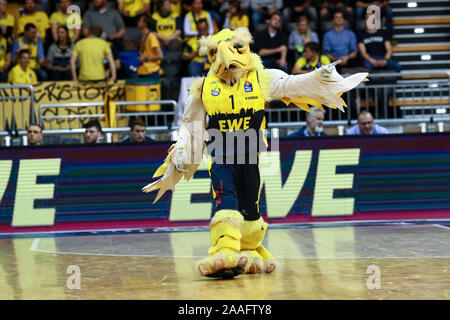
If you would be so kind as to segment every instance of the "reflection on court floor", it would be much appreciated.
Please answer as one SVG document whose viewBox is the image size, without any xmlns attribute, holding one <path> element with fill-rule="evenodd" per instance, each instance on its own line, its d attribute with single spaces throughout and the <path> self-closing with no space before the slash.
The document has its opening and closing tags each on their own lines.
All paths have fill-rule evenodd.
<svg viewBox="0 0 450 320">
<path fill-rule="evenodd" d="M 191 228 L 115 231 L 88 233 L 49 235 L 37 235 L 33 237 L 4 237 L 0 239 L 0 299 L 450 299 L 450 227 L 441 222 L 392 222 L 390 223 L 290 225 L 271 225 L 264 243 L 281 263 L 281 268 L 272 274 L 241 275 L 233 280 L 224 281 L 199 277 L 194 269 L 195 262 L 206 255 L 210 235 L 206 228 Z"/>
</svg>

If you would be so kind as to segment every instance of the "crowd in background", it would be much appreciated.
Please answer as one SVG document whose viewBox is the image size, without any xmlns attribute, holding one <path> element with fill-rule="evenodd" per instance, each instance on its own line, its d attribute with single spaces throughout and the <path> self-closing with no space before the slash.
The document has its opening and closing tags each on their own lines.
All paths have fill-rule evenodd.
<svg viewBox="0 0 450 320">
<path fill-rule="evenodd" d="M 301 74 L 339 59 L 343 61 L 338 68 L 390 69 L 399 72 L 402 68 L 392 57 L 392 11 L 387 1 L 357 0 L 246 0 L 238 1 L 210 0 L 161 0 L 157 1 L 145 0 L 79 0 L 73 3 L 69 0 L 27 0 L 15 2 L 0 0 L 0 81 L 16 84 L 50 80 L 99 81 L 139 77 L 157 78 L 167 76 L 173 77 L 198 76 L 207 73 L 209 66 L 207 59 L 198 55 L 198 38 L 228 28 L 248 27 L 255 39 L 251 49 L 260 55 L 266 68 L 280 68 L 288 73 Z M 374 4 L 380 9 L 381 22 L 374 21 L 375 15 L 367 15 L 367 8 Z"/>
</svg>

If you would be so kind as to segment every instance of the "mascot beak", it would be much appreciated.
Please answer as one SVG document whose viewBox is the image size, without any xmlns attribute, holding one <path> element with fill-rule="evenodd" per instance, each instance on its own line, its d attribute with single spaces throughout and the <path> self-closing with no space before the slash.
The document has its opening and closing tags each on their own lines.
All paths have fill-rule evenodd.
<svg viewBox="0 0 450 320">
<path fill-rule="evenodd" d="M 214 65 L 218 67 L 215 73 L 220 75 L 224 72 L 237 68 L 244 69 L 248 69 L 250 64 L 250 52 L 248 44 L 245 45 L 241 44 L 237 44 L 233 41 L 222 41 L 218 44 L 217 53 L 217 57 Z"/>
</svg>

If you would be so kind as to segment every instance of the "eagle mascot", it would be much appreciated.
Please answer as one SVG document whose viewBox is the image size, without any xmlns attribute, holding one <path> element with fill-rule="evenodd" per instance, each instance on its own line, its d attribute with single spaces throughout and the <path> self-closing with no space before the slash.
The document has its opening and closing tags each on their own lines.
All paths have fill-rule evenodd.
<svg viewBox="0 0 450 320">
<path fill-rule="evenodd" d="M 166 160 L 153 175 L 160 178 L 144 187 L 143 192 L 151 192 L 159 189 L 155 202 L 168 190 L 174 191 L 175 186 L 183 176 L 187 181 L 192 178 L 204 156 L 209 157 L 209 170 L 212 182 L 213 206 L 214 214 L 210 222 L 210 244 L 207 257 L 198 262 L 196 268 L 202 276 L 217 278 L 232 278 L 242 273 L 270 273 L 279 268 L 273 256 L 262 244 L 268 225 L 260 215 L 258 205 L 261 188 L 258 161 L 262 143 L 248 143 L 249 138 L 238 148 L 225 137 L 229 135 L 246 135 L 251 131 L 256 131 L 260 137 L 265 128 L 264 109 L 270 100 L 279 99 L 287 104 L 293 104 L 306 111 L 310 111 L 309 104 L 323 110 L 322 105 L 344 111 L 345 103 L 340 97 L 343 93 L 352 89 L 367 78 L 368 73 L 360 73 L 344 78 L 337 73 L 334 64 L 324 66 L 309 73 L 300 75 L 289 75 L 278 69 L 265 69 L 258 55 L 251 52 L 249 46 L 253 40 L 248 28 L 240 28 L 233 31 L 225 28 L 218 33 L 199 39 L 199 55 L 208 57 L 211 66 L 207 76 L 195 80 L 192 84 L 186 102 L 177 140 L 170 148 Z M 224 149 L 216 146 L 220 141 Z M 208 148 L 213 144 L 216 148 Z"/>
</svg>

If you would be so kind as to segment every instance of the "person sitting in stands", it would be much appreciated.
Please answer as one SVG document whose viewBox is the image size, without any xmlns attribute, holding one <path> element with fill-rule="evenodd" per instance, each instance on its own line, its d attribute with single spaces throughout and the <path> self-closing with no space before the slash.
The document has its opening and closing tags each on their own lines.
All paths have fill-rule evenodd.
<svg viewBox="0 0 450 320">
<path fill-rule="evenodd" d="M 199 35 L 199 31 L 197 27 L 199 21 L 203 19 L 207 21 L 208 30 L 208 34 L 214 34 L 214 27 L 210 13 L 207 11 L 203 10 L 203 0 L 192 0 L 192 7 L 191 11 L 186 14 L 184 20 L 184 36 L 187 38 L 197 36 Z"/>
<path fill-rule="evenodd" d="M 379 125 L 374 124 L 374 120 L 372 115 L 369 111 L 365 110 L 359 114 L 358 119 L 358 124 L 346 131 L 346 135 L 365 135 L 384 134 L 388 134 L 387 129 Z"/>
<path fill-rule="evenodd" d="M 151 21 L 150 17 L 146 16 L 141 16 L 138 22 L 138 27 L 141 31 L 143 36 L 141 43 L 139 61 L 141 63 L 137 71 L 138 75 L 148 77 L 155 78 L 159 78 L 160 65 L 163 58 L 163 54 L 157 37 L 155 32 L 150 32 Z"/>
<path fill-rule="evenodd" d="M 324 116 L 325 111 L 319 109 L 313 106 L 310 113 L 308 113 L 306 118 L 307 126 L 301 128 L 297 131 L 289 135 L 289 137 L 295 137 L 316 136 L 326 136 L 326 134 L 323 130 L 323 126 Z"/>
<path fill-rule="evenodd" d="M 36 0 L 25 0 L 24 8 L 23 14 L 18 20 L 17 32 L 19 35 L 25 31 L 25 26 L 30 23 L 37 27 L 37 35 L 44 43 L 46 38 L 46 32 L 50 27 L 48 16 L 45 12 L 41 11 L 36 11 Z"/>
<path fill-rule="evenodd" d="M 33 69 L 37 76 L 40 81 L 46 81 L 48 77 L 47 73 L 42 67 L 47 65 L 49 63 L 45 58 L 44 46 L 42 41 L 38 36 L 36 26 L 31 23 L 27 23 L 24 28 L 23 36 L 18 37 L 13 43 L 12 50 L 12 60 L 15 61 L 17 52 L 22 49 L 28 49 L 31 55 L 31 58 L 29 66 Z"/>
<path fill-rule="evenodd" d="M 8 74 L 8 70 L 11 64 L 11 46 L 6 37 L 1 33 L 0 34 L 0 83 L 2 83 L 7 82 Z"/>
<path fill-rule="evenodd" d="M 123 140 L 122 141 L 122 142 L 127 143 L 139 143 L 150 142 L 154 142 L 154 140 L 147 136 L 146 135 L 146 127 L 144 122 L 140 119 L 137 118 L 132 121 L 130 131 L 130 135 Z"/>
<path fill-rule="evenodd" d="M 235 0 L 236 1 L 231 1 L 229 4 L 229 9 L 227 13 L 226 14 L 225 20 L 223 26 L 223 28 L 230 28 L 228 29 L 234 30 L 240 27 L 249 27 L 249 20 L 248 16 L 244 13 L 241 7 L 241 5 L 239 1 Z"/>
<path fill-rule="evenodd" d="M 198 39 L 202 36 L 208 36 L 208 23 L 206 19 L 202 19 L 198 21 L 198 29 L 199 35 L 194 37 L 190 38 L 186 44 L 183 54 L 183 60 L 189 61 L 188 68 L 189 76 L 193 77 L 200 76 L 208 70 L 210 65 L 207 61 L 207 57 L 202 57 L 198 55 L 198 48 L 199 50 Z"/>
<path fill-rule="evenodd" d="M 102 128 L 100 122 L 97 120 L 92 120 L 90 121 L 84 125 L 85 131 L 85 142 L 88 144 L 94 144 L 99 143 L 101 142 L 102 134 Z"/>
<path fill-rule="evenodd" d="M 28 145 L 31 146 L 37 146 L 41 144 L 41 141 L 43 137 L 42 127 L 38 124 L 36 123 L 34 123 L 30 125 L 27 130 L 27 135 Z"/>
<path fill-rule="evenodd" d="M 10 71 L 8 75 L 8 82 L 12 84 L 36 84 L 38 81 L 35 72 L 29 67 L 30 61 L 30 51 L 26 49 L 21 49 L 18 53 L 17 63 Z"/>
<path fill-rule="evenodd" d="M 310 42 L 305 45 L 304 52 L 304 56 L 299 58 L 296 62 L 292 70 L 292 74 L 300 74 L 307 73 L 312 71 L 316 68 L 320 68 L 321 66 L 331 64 L 330 59 L 325 55 L 320 55 L 320 45 L 314 42 Z"/>
<path fill-rule="evenodd" d="M 50 47 L 48 51 L 47 58 L 49 62 L 48 68 L 50 69 L 50 76 L 51 80 L 55 81 L 64 80 L 72 80 L 72 77 L 70 69 L 70 61 L 74 47 L 73 43 L 70 41 L 68 28 L 65 26 L 60 26 L 57 28 L 58 36 L 58 41 L 54 42 Z"/>
<path fill-rule="evenodd" d="M 358 39 L 358 48 L 364 60 L 363 64 L 365 68 L 369 69 L 371 71 L 375 69 L 390 69 L 400 73 L 401 69 L 401 65 L 396 60 L 392 59 L 392 46 L 388 36 L 386 35 L 386 31 L 381 29 L 371 28 L 369 23 L 366 23 L 366 30 L 360 33 Z M 366 22 L 370 17 L 373 14 L 366 14 Z"/>
<path fill-rule="evenodd" d="M 68 29 L 69 33 L 70 42 L 75 43 L 79 39 L 81 31 L 82 20 L 80 15 L 77 12 L 67 13 L 67 9 L 72 5 L 71 0 L 60 0 L 59 4 L 60 6 L 60 10 L 53 13 L 50 17 L 50 21 L 52 36 L 54 41 L 57 42 L 59 38 L 58 33 L 58 28 L 62 26 L 68 27 L 68 22 L 73 24 L 80 23 L 79 28 L 72 28 Z"/>
</svg>

